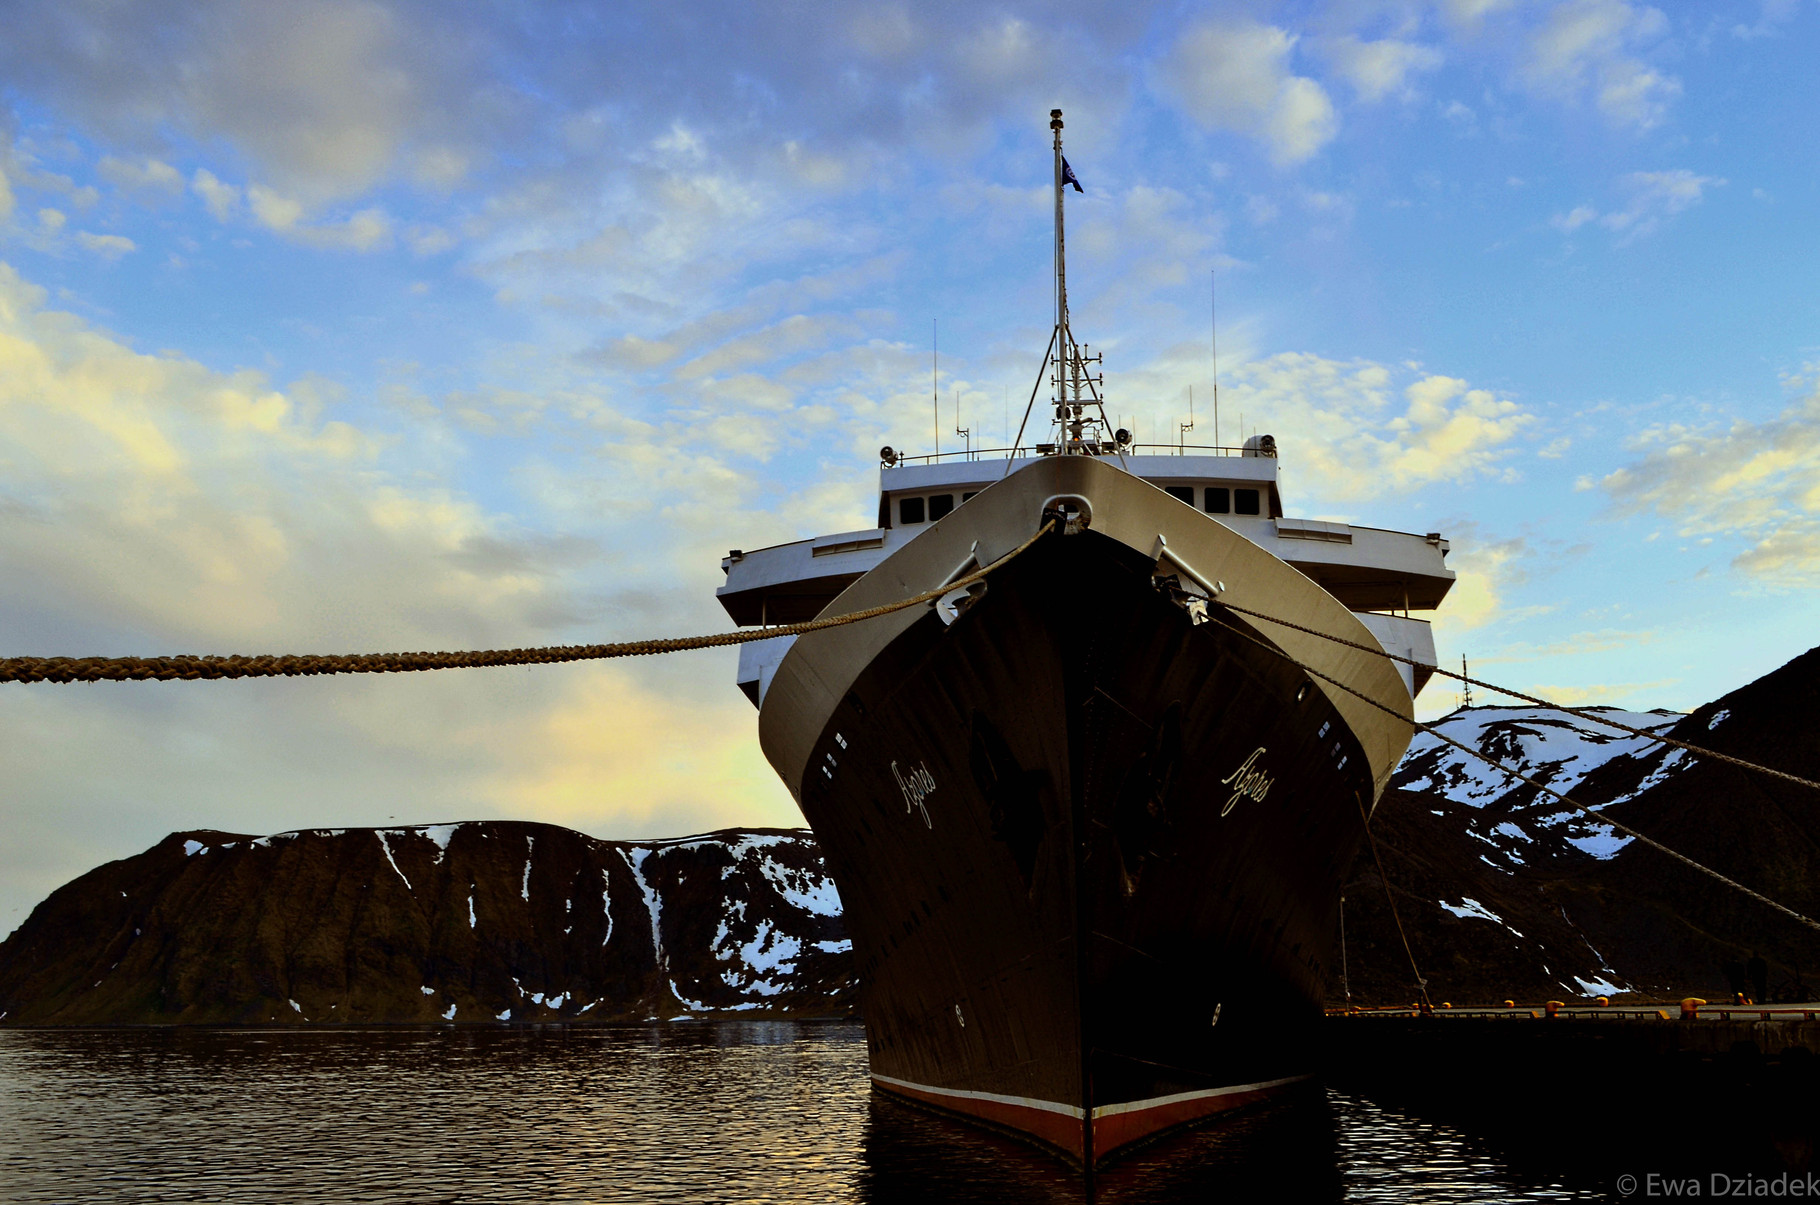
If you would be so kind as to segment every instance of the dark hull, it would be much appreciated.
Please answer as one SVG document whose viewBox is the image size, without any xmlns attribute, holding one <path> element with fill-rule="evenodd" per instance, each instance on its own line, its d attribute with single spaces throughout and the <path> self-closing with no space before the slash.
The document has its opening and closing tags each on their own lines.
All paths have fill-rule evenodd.
<svg viewBox="0 0 1820 1205">
<path fill-rule="evenodd" d="M 1084 1162 L 1306 1077 L 1335 925 L 1339 877 L 1356 851 L 1374 786 L 1358 743 L 1325 694 L 1289 661 L 1216 622 L 1198 624 L 1151 584 L 1155 563 L 1115 540 L 1088 532 L 1050 536 L 992 576 L 986 595 L 949 627 L 933 612 L 910 625 L 869 662 L 831 714 L 801 779 L 800 799 L 841 893 L 856 954 L 874 1078 L 880 1087 L 1026 1133 Z"/>
</svg>

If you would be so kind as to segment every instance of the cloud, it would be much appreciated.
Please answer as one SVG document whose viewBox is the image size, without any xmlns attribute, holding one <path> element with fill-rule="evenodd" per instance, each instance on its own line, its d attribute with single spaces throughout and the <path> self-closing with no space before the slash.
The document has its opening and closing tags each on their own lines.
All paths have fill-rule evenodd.
<svg viewBox="0 0 1820 1205">
<path fill-rule="evenodd" d="M 1739 421 L 1721 429 L 1669 424 L 1647 430 L 1636 443 L 1642 457 L 1598 481 L 1617 515 L 1656 514 L 1672 523 L 1680 537 L 1698 540 L 1719 539 L 1739 549 L 1731 560 L 1732 568 L 1750 580 L 1781 587 L 1810 586 L 1820 580 L 1820 388 L 1761 424 Z"/>
<path fill-rule="evenodd" d="M 1762 0 L 1758 20 L 1750 25 L 1736 24 L 1731 29 L 1732 36 L 1741 40 L 1749 41 L 1761 38 L 1780 36 L 1783 27 L 1797 15 L 1801 6 L 1800 0 Z"/>
<path fill-rule="evenodd" d="M 1229 423 L 1242 410 L 1248 429 L 1272 429 L 1300 480 L 1324 499 L 1335 502 L 1361 499 L 1446 482 L 1462 482 L 1499 472 L 1516 438 L 1536 420 L 1516 403 L 1439 373 L 1417 376 L 1367 361 L 1337 361 L 1303 353 L 1286 353 L 1239 365 L 1222 379 L 1222 407 Z"/>
<path fill-rule="evenodd" d="M 1195 120 L 1207 128 L 1232 130 L 1259 138 L 1267 144 L 1272 160 L 1283 166 L 1306 161 L 1335 137 L 1339 122 L 1331 100 L 1318 82 L 1292 73 L 1288 62 L 1297 39 L 1282 29 L 1255 22 L 1224 24 L 1203 22 L 1184 30 L 1159 68 L 1158 79 L 1162 91 Z"/>
<path fill-rule="evenodd" d="M 198 169 L 192 178 L 191 188 L 204 202 L 213 217 L 218 221 L 225 222 L 237 210 L 241 196 L 240 189 L 223 182 L 207 169 Z"/>
<path fill-rule="evenodd" d="M 1687 168 L 1661 171 L 1629 173 L 1620 179 L 1618 187 L 1628 195 L 1624 206 L 1602 214 L 1588 205 L 1577 206 L 1567 213 L 1551 218 L 1550 225 L 1569 234 L 1592 221 L 1616 233 L 1620 246 L 1656 232 L 1671 217 L 1702 202 L 1706 189 L 1722 187 L 1727 183 L 1724 179 L 1698 175 Z"/>
<path fill-rule="evenodd" d="M 1468 524 L 1449 533 L 1451 549 L 1447 565 L 1457 573 L 1457 580 L 1444 601 L 1436 618 L 1450 630 L 1469 630 L 1483 627 L 1505 617 L 1505 600 L 1508 592 L 1528 582 L 1527 563 L 1530 551 L 1524 538 L 1480 539 L 1475 528 Z"/>
<path fill-rule="evenodd" d="M 123 236 L 108 234 L 97 234 L 86 231 L 80 231 L 75 236 L 77 243 L 84 249 L 106 260 L 113 261 L 136 249 L 136 244 L 130 239 Z M 52 225 L 53 230 L 62 225 L 61 214 Z"/>
<path fill-rule="evenodd" d="M 1413 75 L 1437 69 L 1445 59 L 1442 53 L 1433 47 L 1391 38 L 1366 42 L 1351 35 L 1332 39 L 1322 44 L 1322 53 L 1332 61 L 1339 72 L 1352 86 L 1361 101 L 1373 103 L 1393 95 L 1406 100 L 1415 94 L 1409 80 Z"/>
<path fill-rule="evenodd" d="M 1649 681 L 1609 683 L 1585 685 L 1534 684 L 1524 687 L 1525 693 L 1568 707 L 1611 706 L 1647 706 L 1664 691 L 1681 683 L 1679 677 Z"/>
<path fill-rule="evenodd" d="M 292 240 L 309 246 L 365 252 L 390 247 L 393 236 L 393 224 L 388 215 L 379 207 L 370 207 L 357 212 L 338 222 L 304 222 L 307 208 L 300 200 L 285 196 L 265 186 L 254 184 L 247 189 L 247 200 L 255 218 L 268 229 Z"/>
<path fill-rule="evenodd" d="M 1478 664 L 1494 664 L 1524 662 L 1557 657 L 1582 658 L 1590 654 L 1651 644 L 1661 639 L 1662 633 L 1656 629 L 1634 630 L 1606 629 L 1576 633 L 1566 638 L 1541 645 L 1518 642 L 1506 646 L 1496 654 L 1477 658 Z"/>
<path fill-rule="evenodd" d="M 1669 103 L 1682 92 L 1679 80 L 1648 65 L 1634 53 L 1660 41 L 1668 29 L 1667 18 L 1655 8 L 1630 4 L 1623 0 L 1568 0 L 1555 6 L 1530 36 L 1523 77 L 1540 93 L 1569 101 L 1591 100 L 1614 125 L 1648 129 L 1664 120 Z"/>
<path fill-rule="evenodd" d="M 100 176 L 124 190 L 176 194 L 182 191 L 184 184 L 181 174 L 170 165 L 155 159 L 147 158 L 134 162 L 107 154 L 97 163 L 96 170 Z"/>
<path fill-rule="evenodd" d="M 307 386 L 287 395 L 252 373 L 219 374 L 182 358 L 141 354 L 64 313 L 43 308 L 43 294 L 0 265 L 0 497 L 0 563 L 32 571 L 9 573 L 0 597 L 18 644 L 29 646 L 85 615 L 96 630 L 135 630 L 163 647 L 259 646 L 276 637 L 319 645 L 397 643 L 418 647 L 484 635 L 521 640 L 543 624 L 536 616 L 568 611 L 556 574 L 476 559 L 475 551 L 501 539 L 522 544 L 510 529 L 442 487 L 403 485 L 373 467 L 381 442 L 346 423 L 315 417 L 323 405 Z M 523 544 L 533 567 L 551 555 Z"/>
<path fill-rule="evenodd" d="M 1565 232 L 1571 233 L 1587 223 L 1598 218 L 1598 211 L 1590 206 L 1580 205 L 1565 214 L 1557 215 L 1551 219 L 1551 225 Z"/>
<path fill-rule="evenodd" d="M 677 376 L 684 380 L 724 374 L 732 370 L 774 362 L 781 358 L 826 345 L 837 339 L 857 337 L 861 328 L 852 318 L 840 315 L 793 315 L 766 328 L 739 336 L 686 363 L 679 368 Z"/>
<path fill-rule="evenodd" d="M 200 0 L 176 10 L 150 3 L 111 4 L 96 0 L 23 0 L 11 13 L 10 35 L 0 49 L 0 68 L 14 86 L 43 97 L 113 141 L 153 145 L 175 138 L 204 142 L 226 140 L 282 186 L 318 201 L 357 193 L 448 146 L 494 94 L 476 91 L 461 71 L 473 63 L 476 47 L 461 36 L 439 30 L 440 18 L 400 5 L 304 0 L 274 6 Z"/>
</svg>

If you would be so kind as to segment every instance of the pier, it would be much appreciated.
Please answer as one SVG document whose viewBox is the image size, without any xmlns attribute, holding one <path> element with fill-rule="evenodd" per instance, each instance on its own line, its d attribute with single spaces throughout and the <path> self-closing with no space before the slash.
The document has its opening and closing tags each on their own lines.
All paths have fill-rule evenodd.
<svg viewBox="0 0 1820 1205">
<path fill-rule="evenodd" d="M 1820 1002 L 1768 1006 L 1688 1003 L 1594 1006 L 1548 1002 L 1532 1006 L 1357 1010 L 1331 1013 L 1321 1025 L 1327 1081 L 1341 1089 L 1466 1128 L 1525 1155 L 1568 1162 L 1605 1176 L 1682 1173 L 1810 1171 L 1820 1136 Z"/>
</svg>

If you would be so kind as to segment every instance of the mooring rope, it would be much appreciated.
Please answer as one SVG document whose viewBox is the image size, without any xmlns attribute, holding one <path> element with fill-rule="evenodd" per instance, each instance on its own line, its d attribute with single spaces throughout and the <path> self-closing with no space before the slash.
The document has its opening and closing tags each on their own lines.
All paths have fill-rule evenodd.
<svg viewBox="0 0 1820 1205">
<path fill-rule="evenodd" d="M 603 644 L 460 652 L 425 652 L 329 655 L 311 654 L 90 658 L 26 657 L 0 659 L 0 682 L 78 682 L 144 680 L 182 680 L 420 671 L 459 668 L 544 664 L 640 656 L 733 645 L 812 632 L 859 622 L 930 602 L 977 583 L 1022 554 L 1056 526 L 1051 518 L 1022 544 L 994 562 L 952 582 L 900 601 L 823 619 L 711 635 Z"/>
<path fill-rule="evenodd" d="M 1273 644 L 1229 623 L 1222 623 L 1227 629 L 1295 665 L 1304 672 L 1328 682 L 1374 707 L 1488 764 L 1499 771 L 1568 805 L 1717 881 L 1819 932 L 1820 922 L 1794 910 L 1747 886 L 1672 849 L 1641 832 L 1522 773 L 1422 722 L 1409 720 L 1396 710 L 1327 674 L 1306 665 Z M 1236 612 L 1240 608 L 1218 604 Z"/>
<path fill-rule="evenodd" d="M 1638 728 L 1582 708 L 1566 706 L 1513 689 L 1448 671 L 1413 658 L 1392 653 L 1382 647 L 1369 645 L 1229 603 L 1221 603 L 1225 608 L 1252 618 L 1259 619 L 1396 661 L 1428 669 L 1431 673 L 1515 698 L 1548 709 L 1562 712 L 1656 742 L 1682 749 L 1692 754 L 1793 783 L 1820 791 L 1820 783 L 1794 774 L 1676 739 L 1655 731 Z"/>
<path fill-rule="evenodd" d="M 1400 913 L 1395 903 L 1392 887 L 1384 871 L 1362 798 L 1358 801 L 1362 823 L 1396 928 L 1424 1004 L 1432 1011 L 1432 1001 L 1427 990 L 1427 980 L 1421 974 L 1400 918 Z M 1342 897 L 1342 940 L 1343 936 L 1343 915 L 1344 897 Z M 1350 1002 L 1350 991 L 1348 985 L 1347 994 Z"/>
</svg>

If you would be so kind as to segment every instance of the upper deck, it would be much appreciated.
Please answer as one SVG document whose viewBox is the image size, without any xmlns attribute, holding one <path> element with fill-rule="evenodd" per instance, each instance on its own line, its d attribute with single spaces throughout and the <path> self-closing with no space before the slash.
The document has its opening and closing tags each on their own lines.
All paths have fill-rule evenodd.
<svg viewBox="0 0 1820 1205">
<path fill-rule="evenodd" d="M 1254 439 L 1247 448 L 1135 449 L 1101 456 L 1230 528 L 1297 568 L 1354 611 L 1433 610 L 1451 587 L 1455 574 L 1444 565 L 1449 545 L 1438 533 L 1419 535 L 1331 522 L 1287 518 L 1282 508 L 1274 444 Z M 734 621 L 742 625 L 792 623 L 814 618 L 834 597 L 895 550 L 991 484 L 1038 457 L 1027 455 L 1011 459 L 984 452 L 896 460 L 881 467 L 877 527 L 729 554 L 721 563 L 728 580 L 716 594 Z"/>
</svg>

